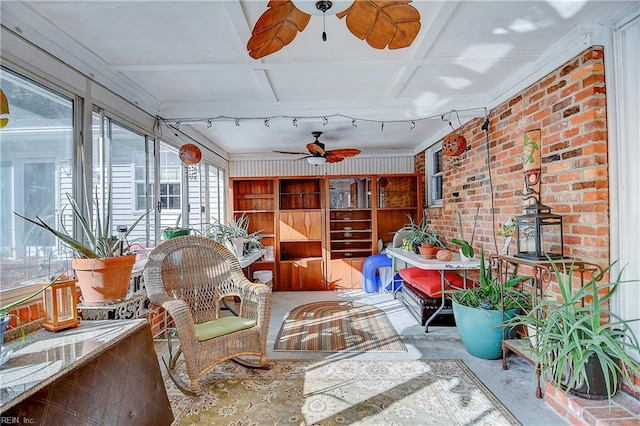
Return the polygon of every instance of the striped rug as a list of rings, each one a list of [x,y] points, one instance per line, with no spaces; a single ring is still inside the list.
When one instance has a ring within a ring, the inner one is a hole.
[[[276,339],[274,351],[309,351],[332,352],[344,351],[353,352],[378,351],[389,352],[407,352],[407,348],[383,311],[373,306],[351,302],[339,301],[323,301],[299,306],[287,314]]]

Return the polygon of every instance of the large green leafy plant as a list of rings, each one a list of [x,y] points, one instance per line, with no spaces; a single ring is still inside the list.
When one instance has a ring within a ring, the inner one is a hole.
[[[95,200],[96,214],[95,221],[92,222],[91,217],[82,210],[74,197],[67,193],[66,196],[69,202],[72,212],[73,217],[80,223],[82,231],[82,238],[76,239],[71,231],[67,230],[63,221],[64,209],[60,217],[60,230],[55,229],[39,217],[31,219],[14,212],[18,216],[27,221],[51,233],[74,250],[76,257],[83,258],[100,258],[117,257],[123,254],[129,254],[124,252],[121,253],[121,241],[112,237],[110,209],[108,207],[103,217],[100,213],[100,205]],[[125,239],[137,225],[151,210],[149,210],[138,218],[126,231],[123,235]],[[84,211],[89,212],[92,210],[87,205]]]
[[[640,360],[640,348],[637,338],[629,325],[635,320],[625,320],[611,311],[607,307],[622,281],[620,273],[615,280],[608,282],[599,282],[603,276],[610,274],[613,264],[608,266],[602,273],[594,276],[581,287],[573,282],[573,264],[567,266],[563,260],[561,269],[552,261],[553,270],[560,294],[561,299],[545,297],[534,306],[529,314],[514,318],[509,323],[513,325],[524,325],[537,331],[534,348],[537,354],[537,362],[543,375],[557,387],[568,391],[581,386],[590,387],[587,364],[594,362],[601,367],[606,387],[607,398],[611,398],[618,388],[618,377],[623,377],[630,381],[639,370],[640,363],[629,354],[634,354]]]
[[[517,276],[515,270],[511,275],[504,283],[500,283],[497,276],[493,274],[490,264],[485,264],[484,251],[481,251],[480,270],[478,285],[466,290],[462,289],[448,290],[447,293],[451,298],[459,304],[464,306],[489,310],[499,310],[522,309],[527,310],[531,308],[531,300],[530,293],[525,292],[518,288],[519,284],[532,278],[529,276]]]

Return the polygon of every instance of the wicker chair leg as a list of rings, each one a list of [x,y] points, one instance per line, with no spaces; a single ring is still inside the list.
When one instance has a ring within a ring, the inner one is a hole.
[[[200,389],[199,384],[197,380],[191,380],[191,386],[184,381],[173,367],[169,367],[164,357],[162,357],[163,362],[165,366],[170,377],[178,389],[186,395],[194,397],[202,395],[202,391]],[[173,363],[175,368],[175,362],[171,362]]]
[[[271,370],[272,366],[268,364],[266,364],[266,359],[265,362],[256,362],[250,361],[240,358],[234,358],[231,360],[238,364],[247,368],[256,369],[267,370]]]

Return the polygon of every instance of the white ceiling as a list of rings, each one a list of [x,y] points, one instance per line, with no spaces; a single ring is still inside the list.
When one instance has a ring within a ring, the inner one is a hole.
[[[415,1],[411,3],[421,14],[421,29],[410,48],[378,51],[349,33],[344,21],[331,14],[326,17],[327,42],[322,41],[323,16],[313,15],[306,29],[281,50],[256,61],[245,50],[253,26],[267,6],[267,0],[191,1],[5,1],[1,2],[3,24],[151,113],[173,122],[180,121],[179,129],[208,144],[215,144],[234,158],[260,155],[274,158],[273,150],[303,151],[314,130],[322,130],[327,149],[355,147],[367,155],[416,152],[446,134],[449,126],[442,114],[458,127],[455,109],[463,122],[493,107],[596,41],[599,25],[620,14],[636,1],[549,0],[545,1]],[[233,119],[214,119],[222,115]]]

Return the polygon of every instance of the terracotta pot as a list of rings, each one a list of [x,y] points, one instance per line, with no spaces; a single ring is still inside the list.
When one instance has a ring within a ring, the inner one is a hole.
[[[420,255],[426,258],[430,259],[435,258],[437,253],[440,249],[439,247],[436,247],[432,245],[428,245],[422,244],[419,248]]]
[[[132,270],[136,257],[135,255],[122,256],[110,258],[90,259],[73,259],[72,266],[75,271],[82,294],[82,303],[87,306],[99,306],[117,303],[125,299],[127,295]]]

